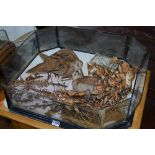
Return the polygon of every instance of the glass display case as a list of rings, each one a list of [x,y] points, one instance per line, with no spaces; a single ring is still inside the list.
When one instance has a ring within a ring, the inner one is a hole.
[[[136,107],[140,101],[143,91],[145,80],[148,61],[148,55],[144,47],[133,37],[124,35],[120,35],[113,33],[101,32],[94,30],[81,27],[50,27],[41,30],[37,30],[28,37],[16,50],[8,59],[6,63],[0,66],[4,81],[2,85],[4,89],[8,106],[10,110],[48,123],[57,126],[64,128],[125,128],[130,126],[132,121],[132,117]]]

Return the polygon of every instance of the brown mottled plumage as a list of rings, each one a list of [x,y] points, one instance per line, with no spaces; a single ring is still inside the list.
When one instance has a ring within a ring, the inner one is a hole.
[[[40,54],[40,55],[44,62],[39,64],[26,72],[29,73],[34,74],[41,73],[47,73],[52,72],[58,74],[60,76],[71,77],[74,71],[82,70],[82,66],[83,64],[82,62],[72,50],[68,49],[62,49],[55,53],[50,56],[48,56],[44,54]]]
[[[85,77],[76,78],[78,79],[73,80],[72,84],[73,88],[73,90],[80,92],[89,90],[91,92],[89,93],[94,93],[97,89],[98,86],[102,86],[100,87],[104,88],[104,84],[103,83],[99,78],[87,76],[83,76]]]

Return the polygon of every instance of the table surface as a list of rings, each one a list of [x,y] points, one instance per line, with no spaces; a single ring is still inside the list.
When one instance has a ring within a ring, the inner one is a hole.
[[[0,89],[0,116],[2,116],[9,119],[19,122],[32,127],[34,128],[45,129],[50,129],[48,128],[55,129],[60,129],[59,127],[53,126],[49,124],[44,123],[38,120],[35,120],[22,115],[11,112],[4,106],[4,102],[3,102],[5,98],[5,96],[2,89],[1,91]],[[138,105],[135,111],[133,120],[131,129],[139,129],[141,125],[141,122],[143,114],[146,98],[148,87],[150,76],[150,71],[147,71],[146,81],[145,82],[143,94],[141,101]]]

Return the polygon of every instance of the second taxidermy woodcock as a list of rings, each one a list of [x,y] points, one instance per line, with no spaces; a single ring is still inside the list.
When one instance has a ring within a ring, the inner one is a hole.
[[[41,53],[40,55],[44,62],[39,64],[36,66],[27,71],[27,73],[34,74],[47,73],[51,73],[51,72],[63,77],[72,77],[73,73],[76,71],[77,71],[82,74],[82,69],[83,63],[71,49],[62,49],[57,52],[51,55],[52,56],[48,56],[46,55]]]

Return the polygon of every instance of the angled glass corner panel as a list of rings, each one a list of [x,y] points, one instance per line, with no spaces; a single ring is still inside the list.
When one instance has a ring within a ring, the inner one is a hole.
[[[136,108],[138,104],[141,100],[143,93],[145,82],[146,78],[146,74],[149,60],[149,54],[147,54],[144,58],[142,63],[141,66],[141,67],[138,72],[136,81],[133,91],[132,95],[133,93],[133,95],[131,99],[131,101],[129,109],[129,114],[128,112],[129,116],[128,117],[132,115]]]
[[[143,60],[144,59],[147,52],[146,51],[145,47],[139,42],[134,38],[133,37],[129,46],[129,50],[127,55],[127,59],[126,59],[128,63],[135,67],[140,68],[142,64]]]

